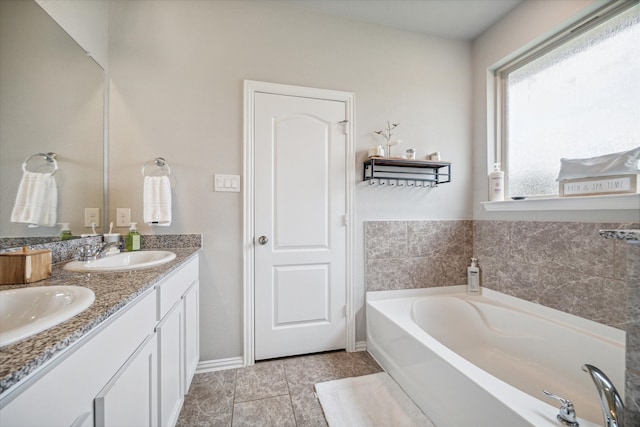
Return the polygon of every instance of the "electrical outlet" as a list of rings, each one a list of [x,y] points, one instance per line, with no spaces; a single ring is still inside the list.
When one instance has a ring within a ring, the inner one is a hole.
[[[131,209],[129,208],[117,208],[116,211],[116,226],[119,227],[128,227],[130,226],[131,218]]]
[[[92,223],[95,223],[95,226],[98,227],[100,226],[100,208],[85,208],[84,222],[84,226],[87,227],[92,227]]]

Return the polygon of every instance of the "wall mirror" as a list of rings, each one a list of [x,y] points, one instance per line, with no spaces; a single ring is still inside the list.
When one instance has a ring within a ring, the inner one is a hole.
[[[0,248],[18,246],[11,238],[29,238],[38,243],[44,238],[56,240],[60,233],[59,226],[29,228],[28,224],[10,222],[11,214],[21,177],[23,161],[33,154],[53,152],[57,154],[58,170],[55,175],[58,197],[56,223],[70,223],[74,237],[92,230],[84,227],[84,208],[99,208],[102,220],[104,195],[104,71],[35,1],[3,0],[0,4]],[[27,169],[31,171],[49,167],[44,158],[37,156],[29,161]]]

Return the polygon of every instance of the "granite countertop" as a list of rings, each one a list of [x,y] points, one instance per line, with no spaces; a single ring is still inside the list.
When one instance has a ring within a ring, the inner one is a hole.
[[[621,229],[615,229],[613,230],[600,230],[600,234],[603,238],[623,240],[630,240],[628,241],[635,240],[640,241],[640,229],[629,229],[625,230]]]
[[[192,248],[166,249],[176,253],[176,258],[170,262],[156,267],[122,272],[86,273],[70,272],[62,269],[63,262],[53,266],[52,278],[23,286],[75,285],[87,287],[95,293],[95,301],[89,308],[72,318],[47,330],[0,349],[0,397],[13,386],[51,361],[126,305],[144,293],[188,260],[195,256],[202,248],[194,247]],[[0,285],[0,290],[15,289],[17,285]]]

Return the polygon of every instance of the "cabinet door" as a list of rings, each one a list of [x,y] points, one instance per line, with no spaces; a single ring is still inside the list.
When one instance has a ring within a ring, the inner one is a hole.
[[[196,280],[183,297],[185,318],[184,327],[185,355],[185,368],[184,377],[185,381],[184,394],[188,392],[191,382],[199,361],[199,282]]]
[[[77,417],[71,425],[70,427],[92,427],[94,426],[93,421],[93,412],[85,412]]]
[[[159,419],[159,426],[175,426],[182,406],[184,397],[183,388],[184,381],[183,377],[184,349],[183,331],[184,323],[184,311],[181,298],[155,328],[158,336],[158,363]]]
[[[95,399],[95,427],[130,426],[147,426],[152,427],[157,424],[157,386],[156,382],[157,364],[157,342],[155,332],[147,338],[107,384]]]

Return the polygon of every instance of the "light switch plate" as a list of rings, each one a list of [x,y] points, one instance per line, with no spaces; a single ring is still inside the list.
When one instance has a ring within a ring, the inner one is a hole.
[[[219,192],[240,192],[240,175],[227,175],[215,174],[214,179],[214,191]]]

